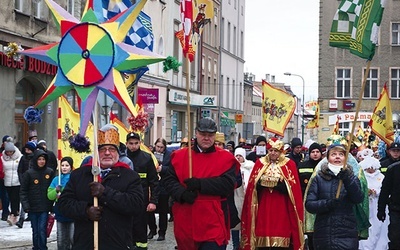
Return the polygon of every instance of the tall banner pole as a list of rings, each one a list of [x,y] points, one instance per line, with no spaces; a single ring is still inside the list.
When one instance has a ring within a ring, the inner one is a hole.
[[[186,62],[187,68],[186,86],[187,102],[187,119],[188,139],[188,158],[189,178],[193,177],[192,176],[192,162],[191,137],[191,129],[190,110],[190,79],[191,75],[190,68],[190,61],[187,54]]]
[[[98,112],[98,107],[97,103],[96,103],[93,116],[93,128],[94,132],[93,153],[92,166],[93,182],[98,182],[98,176],[100,173],[100,167],[99,162],[97,133],[98,129],[98,124],[97,120]],[[98,250],[98,221],[93,221],[94,231],[94,250]],[[98,207],[98,199],[97,197],[93,197],[93,205],[94,207]]]
[[[347,168],[347,161],[349,156],[350,150],[354,135],[354,132],[358,118],[359,111],[361,107],[362,100],[366,84],[370,69],[371,60],[368,60],[367,64],[366,71],[363,77],[363,81],[359,97],[356,108],[355,118],[353,122],[353,125],[350,132],[349,139],[346,149],[345,159],[345,163],[343,168]],[[344,182],[340,179],[338,184],[338,188],[336,194],[336,199],[338,199],[340,195],[341,188],[343,183]]]

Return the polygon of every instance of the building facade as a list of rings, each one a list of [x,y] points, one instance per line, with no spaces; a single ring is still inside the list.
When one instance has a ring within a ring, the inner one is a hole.
[[[329,34],[334,14],[337,10],[340,1],[320,1],[319,68],[319,101],[321,111],[320,124],[318,131],[318,142],[324,142],[332,133],[338,116],[340,134],[345,135],[351,131],[352,126],[361,127],[366,129],[374,108],[377,102],[383,87],[386,82],[391,102],[392,112],[398,114],[400,110],[400,62],[398,59],[400,55],[400,2],[391,0],[386,2],[386,6],[383,15],[375,55],[371,61],[369,74],[366,77],[366,71],[367,65],[366,60],[360,58],[343,49],[330,47],[329,44]],[[367,81],[364,91],[357,124],[354,124],[357,103],[362,91],[362,83],[365,76]]]

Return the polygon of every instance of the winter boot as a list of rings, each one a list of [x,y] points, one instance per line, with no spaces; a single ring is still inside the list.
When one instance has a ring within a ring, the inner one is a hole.
[[[21,215],[19,219],[19,220],[16,224],[19,228],[23,228],[24,220],[24,219]]]
[[[16,221],[16,217],[12,214],[8,216],[7,222],[10,226],[15,225]]]

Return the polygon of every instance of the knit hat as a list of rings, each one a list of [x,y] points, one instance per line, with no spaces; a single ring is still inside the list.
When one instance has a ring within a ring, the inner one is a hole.
[[[263,142],[267,143],[267,140],[265,136],[260,136],[258,137],[257,137],[255,145],[256,144],[257,146],[260,142],[265,141]]]
[[[366,157],[366,158],[359,163],[359,164],[362,168],[364,170],[369,168],[378,169],[381,167],[379,160],[373,157]]]
[[[235,144],[234,141],[228,141],[226,145],[227,146],[232,146],[230,147],[235,148]]]
[[[65,157],[63,157],[60,162],[60,164],[65,161],[67,161],[71,167],[71,171],[73,168],[73,159],[71,157],[67,156]]]
[[[311,144],[309,148],[309,154],[311,154],[311,153],[314,149],[318,149],[320,152],[321,154],[322,152],[322,147],[317,143],[315,142]]]
[[[47,144],[45,140],[41,140],[38,142],[38,146],[42,145],[42,144],[46,145]]]
[[[7,141],[7,140],[10,136],[9,135],[5,135],[4,137],[3,135],[2,142],[3,143]]]
[[[246,152],[244,148],[236,148],[236,150],[234,152],[234,156],[240,155],[245,158],[246,156]]]
[[[4,151],[15,151],[15,145],[14,145],[12,137],[8,137],[6,141],[4,143]]]
[[[35,142],[31,141],[30,141],[25,144],[25,148],[27,148],[31,150],[32,151],[36,150],[37,146]]]
[[[291,142],[291,147],[292,149],[298,146],[302,146],[302,142],[300,138],[294,137]]]

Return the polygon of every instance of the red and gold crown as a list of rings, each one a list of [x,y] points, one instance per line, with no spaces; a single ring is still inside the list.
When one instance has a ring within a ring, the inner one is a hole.
[[[268,142],[267,147],[266,145],[267,149],[267,150],[272,149],[270,148],[276,149],[280,151],[282,151],[284,147],[284,143],[282,141],[275,137],[274,137],[268,140]]]

